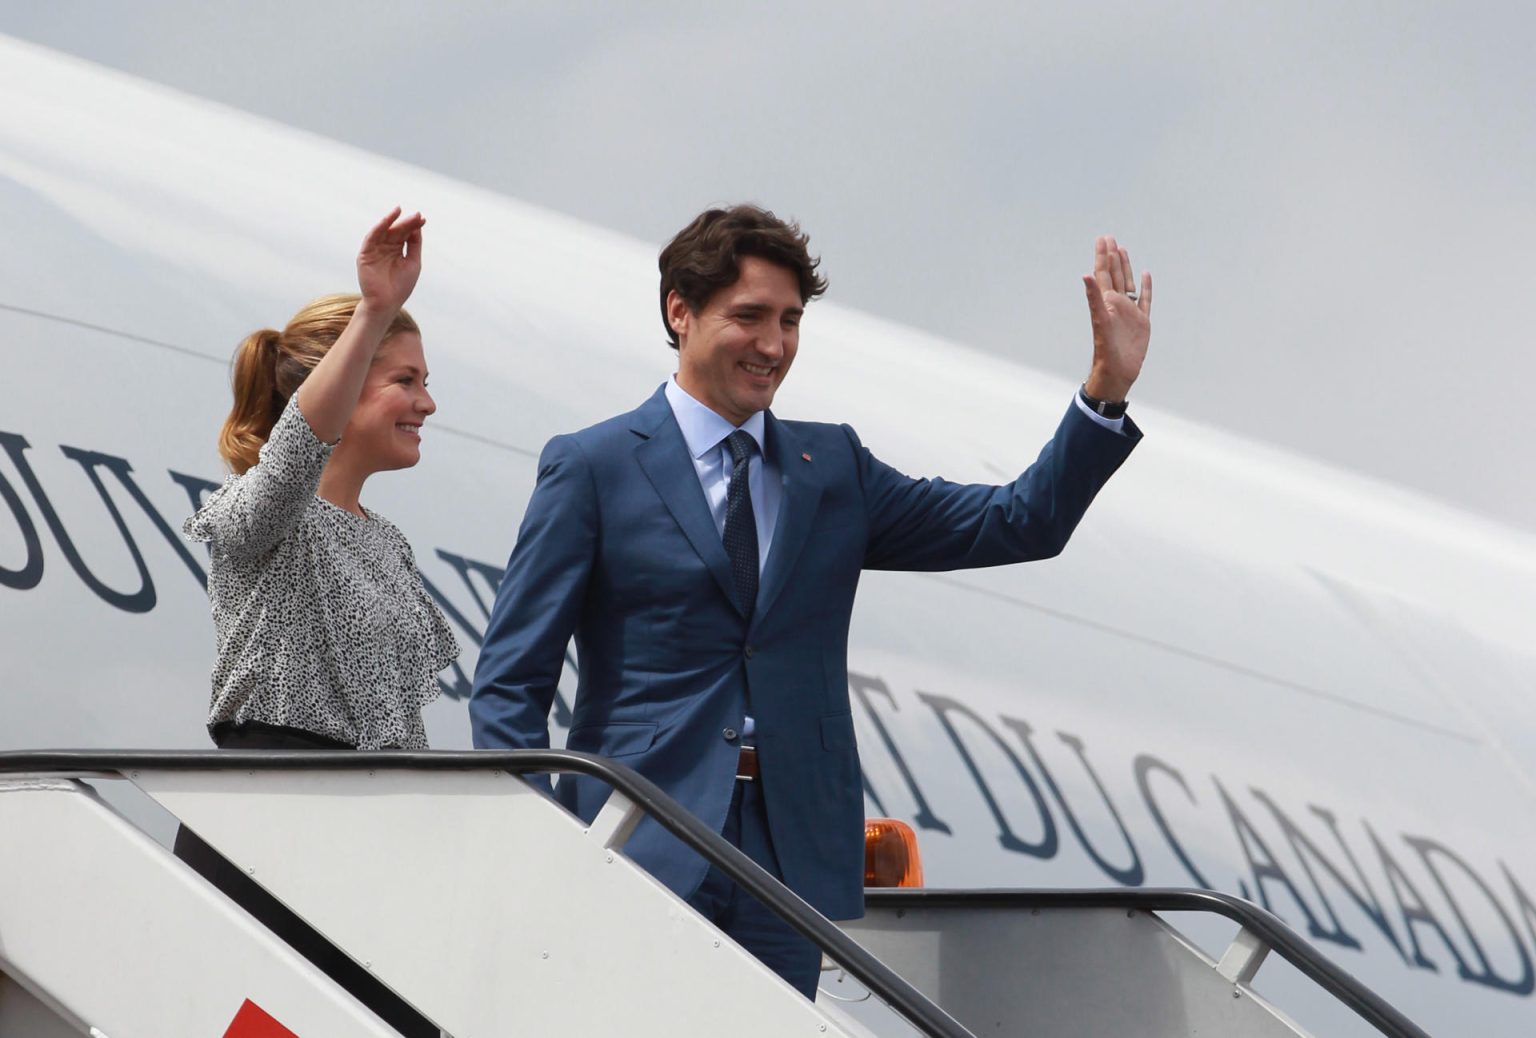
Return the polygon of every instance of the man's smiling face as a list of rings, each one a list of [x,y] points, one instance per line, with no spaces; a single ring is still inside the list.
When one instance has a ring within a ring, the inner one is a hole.
[[[693,397],[738,427],[755,413],[769,407],[796,354],[803,304],[796,275],[789,269],[752,255],[740,260],[740,275],[736,282],[716,292],[698,312],[692,311],[675,291],[668,295],[667,316],[679,340],[678,384]]]

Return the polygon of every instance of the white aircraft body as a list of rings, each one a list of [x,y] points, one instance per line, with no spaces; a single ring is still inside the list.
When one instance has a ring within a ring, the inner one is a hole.
[[[1527,628],[1536,616],[1536,539],[1438,503],[1171,416],[1137,401],[1145,441],[1101,495],[1060,560],[985,572],[866,575],[850,645],[850,682],[870,814],[903,817],[917,828],[929,887],[1210,886],[1263,904],[1434,1035],[1515,1036],[1536,1033],[1536,657]],[[203,585],[207,553],[178,534],[197,501],[224,477],[213,440],[229,404],[229,358],[247,331],[282,323],[307,298],[352,286],[350,256],[365,227],[396,202],[428,214],[425,275],[409,307],[422,325],[439,413],[427,422],[420,466],[370,481],[365,502],[405,530],[466,651],[427,716],[435,748],[469,746],[465,704],[479,639],[547,439],[634,406],[674,370],[656,315],[654,247],[492,193],[10,39],[0,42],[0,661],[0,748],[208,748],[203,724],[214,644]],[[775,404],[781,416],[851,422],[879,457],[913,474],[998,483],[1023,468],[1052,431],[1075,386],[1054,377],[823,301],[809,308],[799,361]],[[1266,970],[1259,988],[1319,1035],[1370,1032],[1282,963]]]

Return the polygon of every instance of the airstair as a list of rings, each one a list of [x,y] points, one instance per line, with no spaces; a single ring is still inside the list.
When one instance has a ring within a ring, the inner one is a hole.
[[[1305,1033],[1249,984],[1268,953],[1276,953],[1386,1036],[1425,1038],[1424,1033],[1265,912],[1236,899],[1201,891],[870,891],[866,919],[837,926],[819,915],[635,772],[605,759],[564,751],[398,753],[55,751],[0,753],[0,1037],[189,1038],[343,1038],[398,1033],[98,795],[87,779],[131,782],[449,1036],[805,1036],[977,1038],[982,1035],[1285,1038]],[[869,1000],[804,999],[624,856],[625,840],[648,814],[821,946],[828,968],[871,993]],[[616,790],[592,825],[584,825],[520,776],[573,771],[602,778]],[[1163,911],[1218,912],[1239,927],[1226,953],[1214,962],[1159,917]]]

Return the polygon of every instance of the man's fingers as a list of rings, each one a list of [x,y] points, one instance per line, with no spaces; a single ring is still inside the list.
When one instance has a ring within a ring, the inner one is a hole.
[[[1103,286],[1097,275],[1082,275],[1092,321],[1095,327],[1099,326],[1107,317],[1103,301]]]
[[[1107,236],[1105,240],[1106,248],[1106,263],[1109,271],[1112,290],[1119,292],[1124,292],[1126,287],[1125,275],[1120,258],[1120,250],[1118,244],[1113,236]]]
[[[1114,290],[1111,267],[1108,239],[1101,236],[1096,239],[1093,277],[1101,291],[1106,292]]]
[[[1107,309],[1102,297],[1104,293],[1116,292],[1128,295],[1136,290],[1136,279],[1134,270],[1127,250],[1119,245],[1113,235],[1098,237],[1095,242],[1094,272],[1092,276],[1085,276],[1085,283],[1096,284],[1100,294],[1095,298],[1090,298],[1090,305],[1096,318],[1107,317]],[[1151,281],[1150,273],[1144,272],[1141,281],[1141,289],[1136,298],[1136,304],[1145,314],[1150,312]]]

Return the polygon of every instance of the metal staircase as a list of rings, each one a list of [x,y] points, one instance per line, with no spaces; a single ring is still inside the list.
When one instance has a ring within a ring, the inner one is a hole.
[[[236,1024],[247,1003],[299,1038],[397,1033],[157,842],[102,801],[83,779],[120,778],[133,783],[436,1025],[455,1038],[515,1035],[921,1035],[974,1038],[980,1035],[1290,1036],[1305,1033],[1252,990],[1249,981],[1272,949],[1387,1036],[1423,1038],[1419,1030],[1265,912],[1237,899],[1196,891],[870,892],[867,918],[840,926],[827,921],[635,772],[607,760],[565,751],[395,753],[56,751],[0,754],[0,1036],[30,1038],[277,1034]],[[821,946],[828,962],[875,996],[863,1002],[802,998],[623,855],[623,844],[644,814],[654,818]],[[590,827],[518,777],[535,772],[576,772],[600,777],[616,791]],[[1241,927],[1227,954],[1214,963],[1153,913],[1164,911],[1218,911]]]

